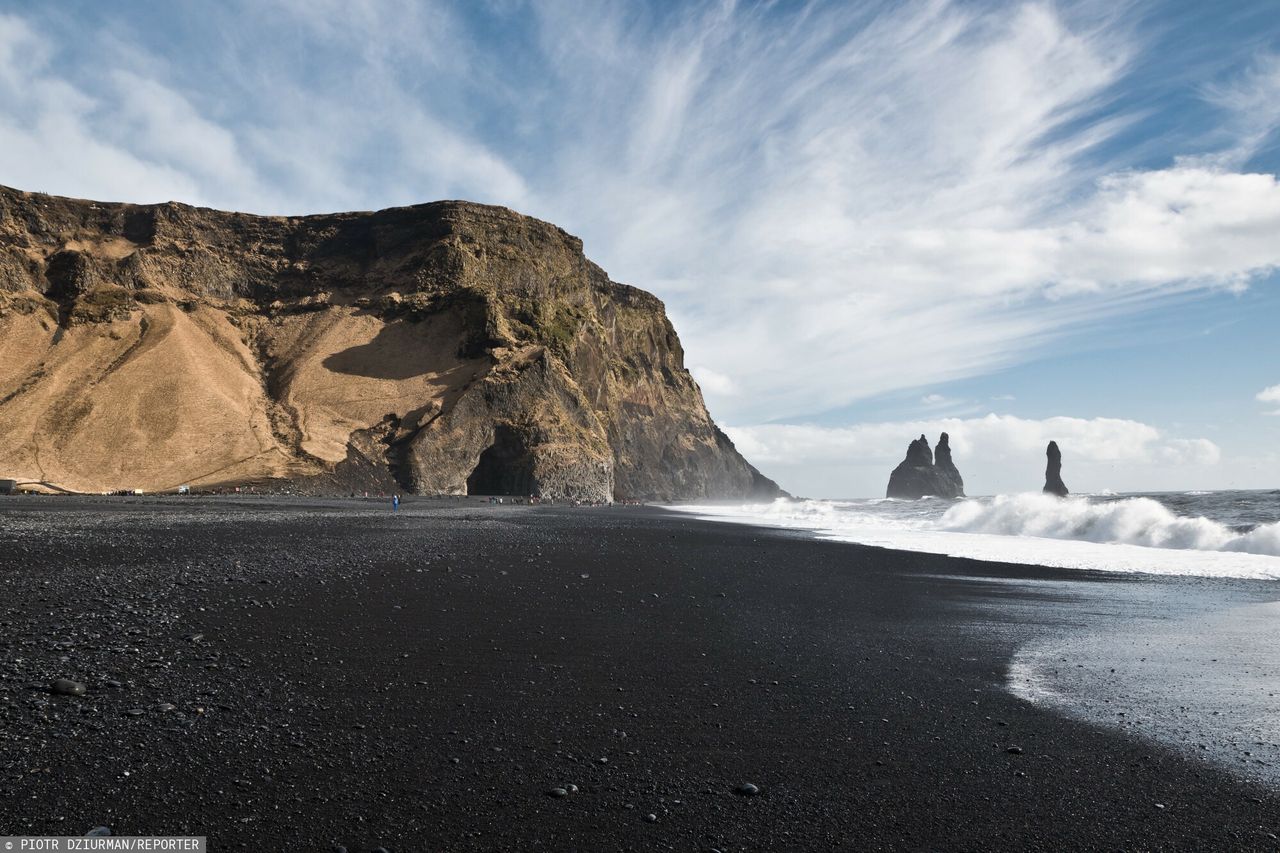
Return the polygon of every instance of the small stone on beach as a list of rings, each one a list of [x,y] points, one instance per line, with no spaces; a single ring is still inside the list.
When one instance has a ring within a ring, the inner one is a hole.
[[[57,695],[78,696],[82,696],[86,694],[87,690],[86,685],[82,683],[63,678],[59,678],[53,682],[50,688],[51,692]]]
[[[755,796],[761,793],[759,787],[752,783],[748,782],[744,782],[734,788],[734,793],[740,796],[747,796],[745,797]]]

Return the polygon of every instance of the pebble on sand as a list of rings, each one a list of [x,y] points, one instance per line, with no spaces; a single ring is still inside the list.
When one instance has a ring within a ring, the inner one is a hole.
[[[84,696],[87,691],[86,685],[82,683],[63,678],[59,678],[53,682],[50,688],[51,692],[58,695],[77,696]]]
[[[98,826],[89,830],[85,835],[85,837],[108,837],[112,835],[110,828],[106,826]]]
[[[734,787],[734,793],[741,796],[755,796],[761,793],[760,788],[755,784],[748,782],[744,782]]]
[[[569,796],[569,792],[566,788],[556,787],[551,789],[547,792],[548,796],[555,798],[563,798]]]

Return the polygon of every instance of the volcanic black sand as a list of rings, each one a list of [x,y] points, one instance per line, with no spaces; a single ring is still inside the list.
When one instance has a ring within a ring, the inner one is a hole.
[[[1018,645],[1050,632],[1122,617],[1137,585],[1164,584],[1166,608],[1181,600],[1263,601],[1271,595],[1265,583],[1133,578],[974,562],[802,539],[784,532],[700,522],[657,509],[514,507],[457,501],[411,501],[394,516],[387,506],[355,500],[0,498],[0,834],[77,835],[104,824],[117,834],[207,834],[211,849],[402,851],[522,850],[1276,849],[1280,801],[1271,791],[1137,737],[1061,717],[1006,692],[1007,666]],[[47,688],[60,676],[86,684],[84,697],[52,695]],[[747,781],[760,788],[754,797],[734,792]]]

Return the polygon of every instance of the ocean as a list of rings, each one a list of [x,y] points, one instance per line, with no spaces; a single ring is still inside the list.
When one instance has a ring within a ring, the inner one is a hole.
[[[1280,792],[1280,607],[1264,582],[1280,578],[1280,491],[1193,491],[1177,493],[1084,494],[1062,499],[1037,493],[945,500],[784,500],[752,505],[707,504],[673,507],[709,519],[796,529],[835,540],[993,561],[1091,570],[1224,579],[1193,583],[1128,583],[1119,591],[1104,578],[1056,582],[1055,606],[1043,608],[1045,623],[1020,643],[1007,665],[1003,687],[1023,701],[1203,760],[1239,777]],[[1044,582],[990,578],[985,582],[1035,586]],[[977,625],[989,624],[978,612]]]
[[[1081,494],[1062,499],[1036,492],[950,500],[929,498],[919,500],[871,499],[833,500],[783,499],[757,504],[688,504],[671,507],[707,519],[806,530],[823,537],[878,546],[993,561],[1122,572],[1264,579],[1280,579],[1280,490],[1266,491],[1202,491],[1114,494]]]

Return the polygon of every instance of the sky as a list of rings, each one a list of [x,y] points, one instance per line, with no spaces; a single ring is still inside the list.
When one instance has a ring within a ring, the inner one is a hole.
[[[453,197],[504,205],[570,230],[611,277],[662,297],[713,415],[749,459],[793,493],[817,497],[878,497],[912,437],[946,430],[971,495],[1039,489],[1048,439],[1063,447],[1065,480],[1075,492],[1280,487],[1280,18],[1273,0],[1133,2],[650,2],[284,0],[30,3],[0,0],[0,184],[110,201],[174,201],[274,215],[372,209]]]

